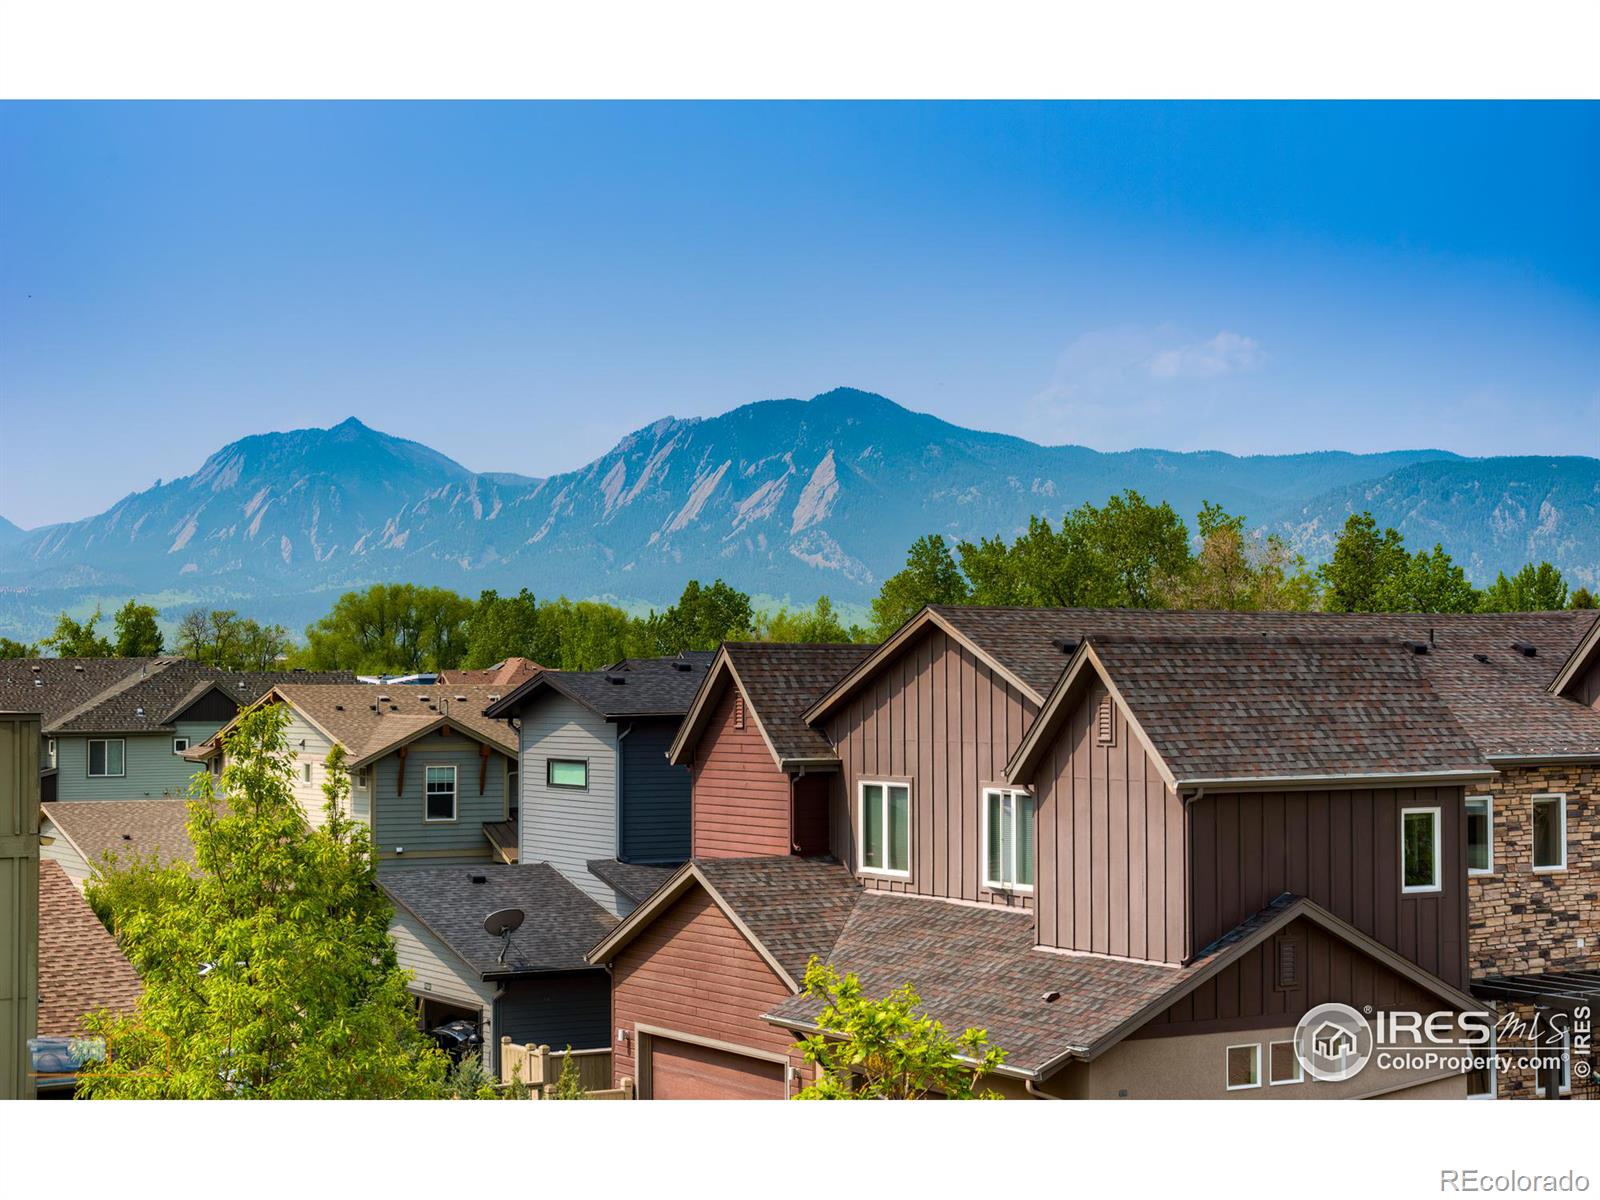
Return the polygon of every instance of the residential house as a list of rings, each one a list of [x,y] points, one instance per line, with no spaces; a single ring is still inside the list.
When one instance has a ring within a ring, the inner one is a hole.
[[[153,859],[163,866],[176,862],[193,864],[194,854],[187,827],[188,804],[186,800],[60,801],[41,806],[41,858],[57,863],[79,890],[110,861],[124,863]]]
[[[282,704],[288,712],[287,738],[295,757],[294,792],[309,821],[316,825],[324,819],[328,755],[335,745],[342,748],[350,781],[349,814],[371,826],[381,868],[390,869],[415,863],[436,866],[453,860],[488,861],[493,850],[485,829],[508,820],[517,767],[517,737],[506,721],[485,717],[483,709],[499,696],[499,689],[467,684],[449,688],[293,682],[276,684],[255,705]],[[224,760],[224,727],[191,753],[219,771]]]
[[[586,963],[583,952],[616,923],[614,918],[546,863],[438,866],[380,873],[380,883],[396,908],[391,928],[402,965],[412,972],[411,992],[418,998],[423,1028],[432,1029],[454,1020],[469,1020],[480,1032],[484,1066],[498,1074],[500,1037],[508,1036],[517,1044],[546,1044],[559,1049],[605,1049],[609,1044],[609,980],[605,971]],[[525,918],[504,937],[486,931],[486,917],[509,910]]]
[[[1461,1071],[1367,1071],[1342,1083],[1304,1080],[1288,1040],[1300,1016],[1322,1001],[1462,1011],[1480,1006],[1469,993],[1468,790],[1490,786],[1502,769],[1490,760],[1489,730],[1511,733],[1484,689],[1528,690],[1528,678],[1473,677],[1467,667],[1494,669],[1512,643],[1533,643],[1558,664],[1588,631],[1586,613],[1447,617],[998,610],[928,609],[825,690],[764,700],[762,729],[799,717],[834,754],[827,858],[777,853],[767,821],[729,822],[730,842],[702,847],[695,782],[696,856],[589,954],[613,969],[614,1071],[637,1076],[642,1096],[787,1094],[805,1074],[791,1043],[815,1024],[814,1004],[799,994],[805,964],[814,954],[880,991],[910,981],[949,1027],[984,1026],[1009,1055],[996,1083],[1007,1095],[1289,1097],[1465,1095],[1486,1085]],[[726,723],[703,719],[674,750],[696,762],[716,760]],[[728,800],[713,790],[705,804],[720,815]]]
[[[498,688],[507,692],[525,682],[543,668],[532,660],[524,657],[512,656],[481,669],[457,669],[443,670],[437,673],[437,681],[442,685],[474,684]]]
[[[142,982],[111,934],[104,927],[58,863],[41,862],[38,879],[38,995],[37,1034],[29,1048],[39,1098],[70,1098],[76,1086],[80,1057],[71,1043],[85,1034],[84,1018],[100,1010],[131,1014],[142,991]]]
[[[43,732],[65,715],[77,709],[129,676],[138,674],[165,660],[154,658],[73,658],[0,659],[0,710],[39,713],[41,733],[39,760],[42,800],[54,800],[57,774],[55,737]]]
[[[673,657],[623,660],[603,670],[586,672],[540,671],[489,707],[487,715],[517,722],[521,762],[516,857],[523,863],[548,862],[614,915],[632,911],[638,894],[659,882],[690,855],[690,773],[685,767],[671,764],[665,757],[680,723],[705,678],[713,653],[687,652]]]

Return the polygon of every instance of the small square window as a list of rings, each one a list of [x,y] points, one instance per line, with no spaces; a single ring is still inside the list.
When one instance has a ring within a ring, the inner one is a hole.
[[[549,759],[547,763],[547,786],[562,788],[581,789],[587,788],[587,760],[571,760]]]
[[[1302,1066],[1293,1041],[1276,1041],[1269,1044],[1269,1079],[1271,1086],[1302,1083],[1304,1078]]]
[[[1493,840],[1492,799],[1487,796],[1475,796],[1466,798],[1465,805],[1468,874],[1481,875],[1492,873],[1493,864]]]
[[[189,739],[185,737],[174,737],[172,745],[172,750],[174,754],[182,754],[189,749]]]
[[[1261,1086],[1260,1067],[1260,1044],[1228,1046],[1226,1052],[1226,1088],[1230,1091],[1256,1088]]]

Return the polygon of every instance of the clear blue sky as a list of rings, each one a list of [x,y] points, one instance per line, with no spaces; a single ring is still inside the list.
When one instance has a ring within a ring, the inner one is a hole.
[[[188,473],[224,441],[264,429],[333,424],[346,416],[428,443],[476,469],[544,474],[582,465],[631,430],[664,415],[709,415],[752,400],[858,385],[957,422],[1054,442],[1257,452],[1438,446],[1463,452],[1600,453],[1600,105],[277,104],[3,105],[0,117],[0,513],[25,526],[88,515],[158,478]]]

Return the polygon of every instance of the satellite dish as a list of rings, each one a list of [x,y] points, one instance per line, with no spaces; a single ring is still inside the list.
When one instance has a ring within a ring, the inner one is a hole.
[[[494,911],[484,919],[483,926],[486,933],[493,937],[503,936],[518,929],[524,920],[524,911],[514,908],[509,908]]]

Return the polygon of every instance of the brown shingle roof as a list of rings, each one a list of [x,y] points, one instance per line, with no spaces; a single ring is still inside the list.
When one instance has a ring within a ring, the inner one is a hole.
[[[131,1013],[143,988],[139,977],[110,934],[99,921],[58,863],[45,859],[39,863],[39,949],[38,958],[39,1004],[37,1029],[40,1035],[72,1036],[81,1032],[83,1016],[102,1008]]]
[[[834,759],[834,751],[821,732],[803,721],[803,714],[825,691],[856,667],[876,647],[866,644],[793,644],[749,642],[725,644],[725,648],[759,722],[780,760]]]
[[[172,862],[194,863],[194,851],[187,829],[187,802],[182,800],[133,800],[129,801],[104,801],[52,802],[42,806],[42,812],[75,846],[92,868],[99,865],[104,854],[109,853],[124,861],[155,855],[163,866]]]
[[[846,869],[833,859],[788,857],[694,859],[695,867],[756,939],[797,983],[801,981],[811,956],[825,957],[842,930],[863,890]]]
[[[440,671],[437,676],[441,685],[471,684],[494,687],[508,691],[524,682],[542,669],[541,665],[530,659],[513,656],[486,668],[478,669],[456,669]]]
[[[514,756],[518,750],[518,738],[507,722],[485,717],[482,712],[499,689],[480,685],[404,685],[282,683],[275,688],[276,694],[345,747],[354,767],[425,732],[436,724],[446,723],[462,729]]]

